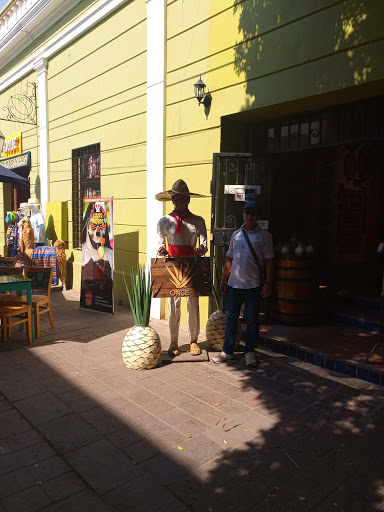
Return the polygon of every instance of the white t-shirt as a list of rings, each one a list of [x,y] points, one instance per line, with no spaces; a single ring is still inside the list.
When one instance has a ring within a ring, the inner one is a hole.
[[[232,259],[232,264],[231,273],[228,282],[229,286],[234,288],[247,289],[259,287],[261,283],[260,275],[258,268],[241,228],[233,233],[230,243],[229,249],[226,256]],[[264,266],[266,259],[270,259],[274,257],[273,243],[271,234],[261,228],[257,225],[255,229],[247,233],[251,243],[255,251],[261,265]]]
[[[45,220],[43,215],[39,210],[32,212],[30,219],[32,227],[33,227],[34,231],[35,240],[35,244],[40,243],[45,243],[46,238],[45,225]]]

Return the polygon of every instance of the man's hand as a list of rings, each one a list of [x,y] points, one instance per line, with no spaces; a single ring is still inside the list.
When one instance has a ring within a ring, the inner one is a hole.
[[[198,247],[194,247],[193,249],[194,255],[195,257],[199,257],[203,255],[205,252],[205,247],[201,245]]]
[[[220,285],[220,289],[221,293],[226,294],[227,288],[227,281],[226,279],[222,279]]]
[[[161,256],[165,256],[168,255],[168,252],[165,246],[162,246],[158,249],[157,254]]]
[[[269,284],[264,284],[262,291],[262,297],[266,298],[267,297],[271,296],[272,292],[271,285]]]

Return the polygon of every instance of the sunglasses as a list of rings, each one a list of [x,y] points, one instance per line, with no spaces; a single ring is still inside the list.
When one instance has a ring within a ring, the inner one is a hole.
[[[244,210],[244,213],[247,215],[257,215],[257,211],[255,209],[251,208],[248,208]]]

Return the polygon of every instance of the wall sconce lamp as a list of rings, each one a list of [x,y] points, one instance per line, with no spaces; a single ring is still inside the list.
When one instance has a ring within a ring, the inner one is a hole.
[[[201,103],[203,103],[204,107],[208,109],[209,109],[210,106],[212,101],[212,97],[210,93],[205,93],[205,88],[206,86],[202,80],[200,75],[200,79],[194,84],[195,96],[198,101],[200,106]]]

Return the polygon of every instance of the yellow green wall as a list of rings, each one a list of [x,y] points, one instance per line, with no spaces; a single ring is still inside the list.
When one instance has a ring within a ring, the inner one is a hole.
[[[212,154],[221,150],[221,117],[240,112],[267,107],[286,102],[297,101],[296,109],[308,108],[308,102],[304,108],[303,98],[334,92],[338,92],[333,101],[343,103],[345,89],[384,79],[384,2],[380,0],[339,1],[325,0],[248,0],[244,1],[214,0],[199,2],[192,0],[169,0],[167,12],[166,165],[166,183],[169,188],[177,178],[185,179],[193,192],[209,194],[212,171]],[[200,75],[212,94],[212,106],[206,119],[203,105],[199,107],[193,95],[193,85]],[[191,201],[191,210],[205,217],[208,227],[210,226],[210,199],[200,199]],[[203,318],[207,308],[205,298],[202,303]],[[315,109],[316,99],[309,103]]]
[[[99,142],[101,149],[101,193],[103,197],[114,196],[114,240],[115,300],[127,303],[122,284],[121,272],[132,264],[145,263],[146,241],[146,3],[137,1],[130,3],[72,44],[50,59],[48,70],[49,147],[50,163],[50,201],[68,200],[69,234],[69,250],[67,254],[74,259],[74,288],[80,288],[81,251],[72,248],[72,150],[80,147]]]
[[[166,67],[166,146],[165,185],[168,189],[178,177],[185,179],[192,191],[207,195],[205,199],[192,199],[190,209],[203,216],[210,229],[212,154],[220,151],[223,117],[243,112],[255,119],[260,111],[265,116],[282,114],[288,103],[298,111],[324,105],[331,96],[334,103],[343,103],[351,98],[351,91],[364,98],[367,85],[382,84],[384,80],[384,2],[380,0],[244,0],[167,0]],[[146,30],[146,1],[133,0],[50,59],[48,64],[50,191],[50,201],[68,201],[70,255],[74,260],[74,286],[79,288],[81,252],[72,248],[72,150],[97,142],[101,144],[102,196],[114,196],[115,272],[117,301],[126,297],[121,285],[121,271],[129,265],[146,261]],[[94,6],[98,1],[82,0],[76,7],[0,72],[4,76]],[[5,136],[23,130],[24,150],[32,150],[31,184],[38,182],[39,149],[38,128],[9,123]],[[206,113],[193,96],[193,85],[201,74],[212,96],[212,106]],[[11,92],[24,90],[27,80],[38,81],[33,72],[0,96],[1,105],[5,103]],[[202,327],[207,319],[208,301],[204,297],[201,301]],[[164,214],[172,209],[172,204],[165,203]],[[239,125],[238,134],[246,131]],[[1,223],[0,236],[5,231]]]

